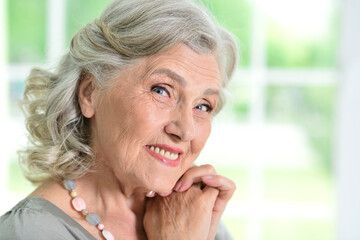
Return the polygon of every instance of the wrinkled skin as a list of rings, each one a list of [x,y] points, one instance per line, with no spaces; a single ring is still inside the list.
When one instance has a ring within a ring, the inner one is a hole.
[[[144,218],[144,225],[148,239],[202,239],[206,240],[208,237],[206,233],[209,233],[213,206],[216,200],[218,194],[218,190],[214,188],[208,187],[201,189],[200,184],[195,184],[190,189],[183,193],[176,192],[166,197],[157,196],[147,201],[146,211]],[[153,226],[156,226],[157,230],[153,231]]]
[[[175,188],[178,192],[173,193],[165,197],[158,196],[153,199],[148,200],[144,221],[144,226],[149,240],[156,239],[190,239],[197,240],[204,239],[211,240],[215,238],[218,226],[222,215],[228,202],[232,196],[236,188],[234,182],[224,176],[216,175],[215,169],[210,165],[204,165],[190,168],[178,182]]]
[[[203,148],[210,134],[213,112],[217,105],[221,88],[219,67],[215,56],[211,54],[198,54],[184,45],[177,45],[161,53],[144,58],[118,74],[112,81],[107,89],[98,90],[91,75],[80,82],[78,95],[82,115],[89,119],[91,130],[91,140],[95,161],[92,171],[77,179],[77,192],[86,202],[89,211],[99,214],[105,227],[118,239],[136,240],[187,239],[214,239],[221,216],[235,189],[235,184],[230,180],[217,174],[212,165],[194,166],[194,162]],[[60,208],[98,239],[102,239],[101,232],[95,227],[88,224],[83,216],[74,210],[70,204],[71,198],[62,185],[55,181],[48,181],[30,195],[46,198]],[[165,164],[154,156],[147,147],[155,144],[166,144],[180,153],[178,163],[172,166]],[[206,187],[200,189],[199,184]]]
[[[93,150],[97,161],[108,166],[121,184],[125,192],[131,193],[133,189],[138,187],[164,194],[172,190],[177,181],[191,166],[202,150],[210,134],[213,111],[216,107],[221,86],[219,66],[215,57],[211,54],[199,54],[184,45],[178,45],[164,52],[148,57],[119,73],[106,90],[101,92],[96,89],[80,100],[80,106],[85,117],[91,118]],[[163,144],[182,150],[178,166],[169,167],[156,159],[146,150],[146,146],[154,145]],[[86,90],[86,81],[80,85]],[[92,83],[91,77],[88,81],[90,87]]]
[[[222,214],[226,205],[233,193],[235,186],[231,180],[216,174],[214,168],[209,165],[197,167],[191,167],[203,148],[210,133],[213,113],[219,99],[220,85],[220,70],[215,56],[211,54],[199,54],[183,45],[178,45],[162,53],[145,59],[119,75],[105,95],[99,94],[94,90],[81,106],[83,114],[91,119],[94,136],[94,149],[96,158],[111,169],[110,175],[115,175],[118,180],[123,193],[130,198],[134,191],[151,191],[163,196],[167,195],[173,191],[179,192],[167,198],[166,202],[160,197],[150,201],[146,209],[144,221],[144,229],[149,239],[213,239]],[[154,144],[166,144],[183,150],[179,165],[171,167],[163,164],[148,153],[146,146]],[[209,186],[201,190],[192,185],[201,182]],[[168,224],[175,219],[177,224]],[[157,211],[163,207],[165,211]],[[205,179],[209,175],[214,177]],[[159,227],[159,220],[163,226]]]

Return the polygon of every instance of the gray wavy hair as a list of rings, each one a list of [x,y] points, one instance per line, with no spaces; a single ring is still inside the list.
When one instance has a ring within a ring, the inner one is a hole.
[[[102,14],[100,18],[96,19],[79,30],[72,39],[69,50],[62,59],[55,73],[39,69],[33,69],[26,81],[24,98],[21,103],[26,119],[26,126],[29,133],[29,144],[26,149],[20,152],[20,159],[24,169],[26,177],[33,183],[41,183],[49,178],[58,180],[66,178],[77,178],[89,172],[94,163],[90,142],[88,119],[82,116],[77,98],[78,84],[87,72],[94,76],[95,86],[101,89],[117,73],[140,59],[166,50],[179,43],[185,44],[198,53],[215,54],[220,64],[222,87],[226,86],[237,64],[237,46],[231,34],[218,25],[206,8],[187,0],[119,0],[111,3]],[[215,111],[220,111],[223,101],[221,97],[219,106]]]

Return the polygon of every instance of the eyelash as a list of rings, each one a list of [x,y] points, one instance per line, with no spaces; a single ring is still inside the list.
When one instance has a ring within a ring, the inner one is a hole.
[[[195,107],[201,111],[203,110],[201,110],[197,107],[204,106],[208,109],[204,112],[208,112],[208,113],[212,112],[213,109],[210,105],[206,104],[202,104]]]
[[[163,96],[162,94],[155,90],[160,90],[165,92],[168,96],[169,97],[170,97],[170,93],[169,92],[166,88],[161,86],[156,85],[151,87],[151,91],[152,91],[162,96]]]
[[[165,92],[168,96],[169,98],[170,96],[170,94],[168,90],[164,87],[157,85],[151,87],[151,91],[152,91],[162,96],[163,96],[160,92],[155,90],[160,90]],[[195,107],[195,108],[201,111],[202,111],[199,107],[201,106],[205,106],[207,109],[207,110],[203,112],[206,112],[208,113],[212,112],[213,108],[208,104],[201,104]]]

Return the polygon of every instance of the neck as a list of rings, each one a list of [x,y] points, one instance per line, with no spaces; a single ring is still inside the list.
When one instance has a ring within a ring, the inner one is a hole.
[[[76,180],[78,187],[78,193],[84,196],[89,205],[95,207],[99,210],[99,213],[104,212],[105,214],[109,212],[116,212],[119,207],[133,210],[137,210],[143,207],[146,199],[145,197],[146,191],[145,189],[135,185],[125,178],[121,179],[115,175],[110,168],[105,167],[101,169],[98,168],[91,172]]]
[[[97,213],[101,218],[101,220],[108,230],[116,236],[127,236],[127,239],[146,239],[146,235],[143,226],[143,218],[145,211],[146,195],[146,190],[132,183],[127,179],[123,179],[116,177],[110,168],[97,169],[75,180],[77,185],[75,190],[79,197],[83,198],[86,203],[86,207],[89,212]],[[95,236],[101,232],[95,227],[89,225],[81,214],[71,207],[70,200],[69,191],[64,188],[63,183],[50,180],[41,185],[33,192],[28,197],[35,196],[44,198],[52,202],[81,224],[85,228]]]
[[[94,212],[101,216],[105,226],[110,230],[122,228],[123,231],[130,235],[144,235],[143,224],[143,218],[145,210],[146,190],[133,184],[126,179],[118,179],[110,168],[105,167],[101,169],[98,168],[78,179],[76,179],[77,187],[76,191],[86,202],[89,212]]]

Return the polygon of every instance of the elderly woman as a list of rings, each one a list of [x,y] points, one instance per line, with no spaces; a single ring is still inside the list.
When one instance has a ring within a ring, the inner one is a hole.
[[[33,70],[28,78],[22,104],[25,112],[30,145],[22,153],[21,158],[27,169],[27,177],[34,183],[39,183],[38,188],[0,218],[1,239],[217,239],[230,239],[223,227],[219,228],[220,218],[235,189],[235,183],[223,176],[217,175],[211,165],[195,166],[194,162],[203,148],[210,133],[212,118],[223,106],[223,89],[231,76],[236,64],[237,52],[235,42],[229,33],[217,25],[204,8],[185,0],[119,0],[110,4],[100,18],[80,29],[71,41],[70,50],[63,58],[56,72],[52,73],[42,70]]]

